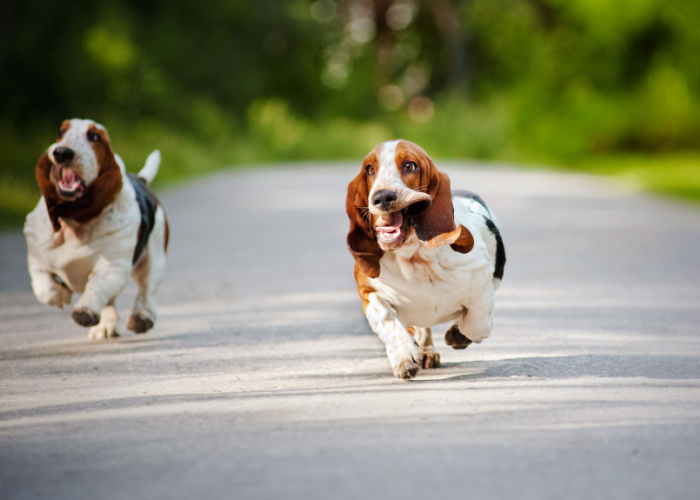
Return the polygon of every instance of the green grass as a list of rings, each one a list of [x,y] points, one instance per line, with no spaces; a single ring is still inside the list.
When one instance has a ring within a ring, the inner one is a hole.
[[[615,176],[649,192],[686,200],[696,203],[700,203],[700,153],[689,152],[683,153],[656,155],[614,155],[589,158],[575,163],[571,166],[578,171]]]
[[[401,137],[421,143],[433,156],[447,158],[479,158],[527,164],[533,156],[514,147],[508,132],[506,111],[494,107],[468,108],[456,105],[438,114],[427,124],[412,123],[405,114],[397,113],[387,117],[384,122],[356,122],[341,118],[330,118],[318,121],[306,120],[294,116],[283,101],[270,100],[251,104],[245,125],[238,125],[215,110],[207,110],[184,131],[155,121],[144,120],[136,124],[116,116],[99,119],[108,127],[114,148],[124,160],[128,171],[137,172],[142,167],[147,156],[154,149],[161,149],[162,163],[155,185],[156,189],[193,179],[223,168],[278,162],[351,158],[361,159],[376,143],[393,138]],[[548,160],[555,168],[615,176],[635,184],[646,191],[700,203],[700,152],[652,155],[630,154],[579,155],[562,161]],[[41,154],[52,141],[55,131],[49,126],[38,126],[22,135],[8,126],[0,129],[0,149],[6,153],[0,177],[0,229],[20,227],[26,215],[36,204],[40,196],[34,177],[34,165]]]
[[[143,166],[148,154],[155,149],[161,150],[162,162],[155,183],[155,189],[195,178],[224,166],[252,161],[254,157],[247,153],[244,145],[231,140],[230,147],[223,147],[210,140],[203,141],[155,123],[143,122],[134,126],[117,119],[107,122],[111,140],[115,150],[124,160],[128,171],[137,173]],[[41,126],[27,135],[32,139],[24,139],[12,131],[0,128],[0,149],[10,152],[0,176],[0,229],[19,227],[29,211],[33,209],[41,196],[35,180],[34,168],[38,158],[52,142],[55,131]],[[239,154],[234,157],[233,150]]]

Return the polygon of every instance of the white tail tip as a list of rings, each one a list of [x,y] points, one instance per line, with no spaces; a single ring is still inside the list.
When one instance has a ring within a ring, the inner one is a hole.
[[[155,149],[148,157],[143,168],[137,175],[142,178],[146,180],[146,182],[150,184],[157,174],[161,159],[160,151]]]
[[[115,160],[123,173],[127,172],[126,171],[125,165],[123,160],[118,154],[114,153]]]

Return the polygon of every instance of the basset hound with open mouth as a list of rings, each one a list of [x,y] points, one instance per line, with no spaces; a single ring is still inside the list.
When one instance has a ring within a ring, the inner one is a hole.
[[[156,319],[155,294],[163,276],[168,242],[168,225],[163,207],[148,186],[157,173],[161,155],[156,149],[148,158],[139,175],[127,174],[121,158],[113,153],[108,134],[103,126],[90,120],[64,120],[57,135],[57,140],[40,158],[36,166],[36,177],[42,196],[36,208],[27,216],[24,229],[28,250],[28,266],[34,294],[41,303],[60,307],[71,304],[72,293],[83,294],[74,306],[72,317],[80,325],[90,328],[88,338],[99,339],[117,336],[117,313],[114,305],[116,297],[125,287],[131,274],[139,288],[127,327],[137,333],[143,333],[152,328]]]
[[[456,349],[464,349],[472,342],[480,342],[491,334],[495,291],[501,282],[506,258],[497,218],[478,195],[468,191],[451,191],[449,177],[437,169],[429,156],[417,145],[402,139],[379,144],[365,157],[361,173],[348,185],[346,209],[350,222],[347,245],[355,260],[355,279],[369,325],[384,343],[395,377],[412,379],[420,368],[440,367],[440,358],[431,339],[431,327],[441,323],[455,322],[445,335],[445,342]]]

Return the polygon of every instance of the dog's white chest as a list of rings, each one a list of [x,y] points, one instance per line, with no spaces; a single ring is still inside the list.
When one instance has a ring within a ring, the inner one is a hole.
[[[394,307],[400,319],[407,325],[429,327],[456,319],[467,308],[474,289],[481,288],[483,281],[491,279],[487,255],[484,249],[476,249],[465,255],[454,251],[448,245],[435,249],[430,249],[417,242],[413,244],[405,245],[397,252],[382,256],[380,277],[371,281],[377,293]]]
[[[135,243],[138,224],[137,214],[132,210],[124,211],[121,220],[115,222],[112,213],[117,205],[110,206],[103,215],[89,222],[69,225],[64,221],[60,230],[54,231],[46,211],[46,207],[42,200],[36,208],[28,215],[24,230],[29,253],[42,263],[46,270],[55,275],[74,292],[83,293],[90,274],[104,262],[124,259],[129,264]],[[117,201],[121,202],[121,195]]]
[[[75,229],[64,225],[60,230],[55,232],[49,227],[43,228],[37,232],[26,231],[29,251],[40,258],[46,268],[58,277],[74,292],[82,293],[88,278],[88,273],[94,266],[99,254],[93,245],[85,244],[91,240],[92,227],[84,226]]]

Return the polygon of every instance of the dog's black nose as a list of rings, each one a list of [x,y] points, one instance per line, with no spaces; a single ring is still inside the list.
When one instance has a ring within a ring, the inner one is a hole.
[[[393,191],[387,189],[378,191],[373,195],[372,200],[372,204],[376,207],[382,209],[386,209],[390,207],[397,199],[397,194]]]
[[[53,155],[55,159],[58,164],[64,164],[70,162],[74,158],[75,154],[73,150],[69,148],[65,147],[58,147],[53,150]]]

